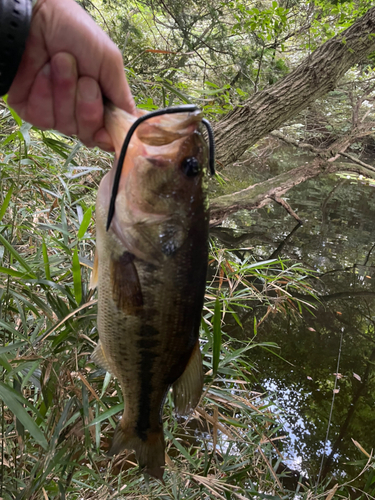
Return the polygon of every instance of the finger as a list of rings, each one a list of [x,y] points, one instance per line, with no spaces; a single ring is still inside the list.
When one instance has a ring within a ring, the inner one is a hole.
[[[53,56],[51,60],[51,72],[53,88],[53,96],[55,123],[55,128],[66,135],[71,135],[76,134],[78,129],[75,116],[76,94],[78,77],[77,72],[77,66],[75,58],[70,54],[64,52],[60,52]]]
[[[44,129],[54,128],[54,121],[53,100],[50,63],[46,63],[36,76],[28,98],[25,115],[23,118],[37,127]]]
[[[116,48],[111,50],[107,49],[99,77],[99,83],[102,89],[103,94],[116,106],[126,111],[132,115],[135,111],[136,107],[135,102],[131,93],[130,88],[125,75],[122,57],[120,51]]]
[[[86,76],[79,78],[77,86],[76,113],[76,119],[78,127],[78,137],[87,147],[95,147],[95,142],[94,137],[97,131],[103,127],[103,104],[101,91],[97,81],[92,78]]]
[[[114,151],[114,147],[112,141],[112,140],[106,129],[102,128],[94,135],[94,140],[97,146],[104,150],[108,152],[110,152]]]

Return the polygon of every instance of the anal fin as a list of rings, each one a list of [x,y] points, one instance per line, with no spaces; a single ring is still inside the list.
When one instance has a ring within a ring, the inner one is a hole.
[[[199,341],[197,341],[185,370],[181,376],[173,383],[173,394],[175,410],[178,415],[186,415],[197,406],[202,393],[203,383],[203,373],[202,358],[199,346]]]
[[[97,345],[94,350],[91,356],[92,360],[101,368],[109,372],[111,372],[111,368],[108,361],[106,357],[100,340],[99,340]]]

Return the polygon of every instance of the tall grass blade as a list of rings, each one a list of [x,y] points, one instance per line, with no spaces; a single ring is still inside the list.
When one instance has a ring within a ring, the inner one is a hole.
[[[48,443],[44,435],[37,424],[35,422],[30,416],[26,410],[20,402],[21,400],[25,405],[30,406],[25,398],[19,394],[16,398],[14,392],[5,384],[0,382],[0,397],[4,403],[9,409],[29,432],[36,442],[39,443],[46,451],[48,448]]]
[[[0,208],[0,223],[6,211],[8,207],[10,201],[14,186],[12,184],[10,188],[8,191]]]
[[[44,241],[43,240],[42,246],[43,260],[44,264],[45,274],[46,280],[51,280],[51,277],[49,259],[48,254],[47,247]]]
[[[22,125],[22,120],[13,108],[12,108],[7,104],[7,106],[13,118],[19,127],[23,126]],[[4,101],[7,103],[7,99],[3,97]]]
[[[26,278],[34,277],[34,275],[30,275],[30,273],[27,273],[13,270],[13,269],[1,266],[0,267],[0,273],[7,274],[5,275],[11,276],[17,278],[25,279]]]
[[[221,306],[219,298],[216,298],[214,310],[213,325],[213,361],[212,359],[213,367],[213,375],[215,376],[217,372],[219,364],[220,359],[221,345],[222,340],[221,325]]]
[[[78,253],[77,249],[76,247],[73,254],[72,269],[74,285],[74,293],[76,301],[78,305],[81,303],[82,299],[82,290],[81,271]]]
[[[124,410],[124,402],[120,404],[116,405],[105,411],[93,420],[90,424],[90,426],[92,426],[103,421]]]
[[[86,211],[83,217],[82,222],[78,231],[77,237],[79,238],[77,239],[82,239],[86,232],[90,223],[92,215],[92,207],[89,207]]]
[[[0,234],[0,241],[9,252],[21,265],[28,273],[36,279],[36,275],[33,273],[31,268],[16,250],[3,236],[4,235]]]
[[[16,350],[26,346],[28,344],[25,342],[17,342],[9,344],[6,346],[0,347],[0,355],[6,353],[11,352],[14,350]]]

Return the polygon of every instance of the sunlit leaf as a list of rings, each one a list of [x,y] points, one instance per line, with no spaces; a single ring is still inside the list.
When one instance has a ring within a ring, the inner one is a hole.
[[[80,239],[84,236],[91,221],[92,215],[92,207],[89,207],[86,211],[84,215],[79,229],[77,235],[78,239]]]

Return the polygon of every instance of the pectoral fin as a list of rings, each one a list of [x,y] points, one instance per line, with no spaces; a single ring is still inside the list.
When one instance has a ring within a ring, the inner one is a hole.
[[[111,372],[111,367],[110,369],[109,363],[106,357],[100,340],[99,341],[93,352],[91,356],[92,360],[101,368],[109,372]]]
[[[119,309],[125,313],[131,315],[135,315],[137,311],[143,304],[143,299],[142,292],[137,270],[134,264],[135,256],[129,252],[125,251],[121,257],[111,262],[111,280],[113,284],[113,297]]]
[[[199,342],[197,341],[191,356],[184,372],[176,381],[173,385],[173,394],[175,410],[178,415],[186,415],[193,409],[196,407],[201,396],[203,385],[203,373],[202,358],[199,346]]]

